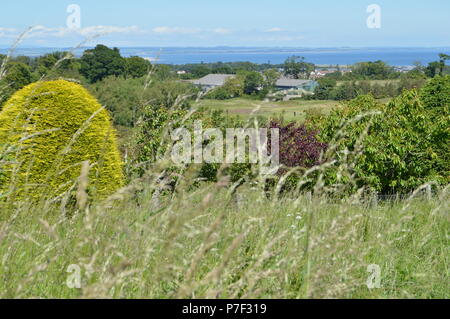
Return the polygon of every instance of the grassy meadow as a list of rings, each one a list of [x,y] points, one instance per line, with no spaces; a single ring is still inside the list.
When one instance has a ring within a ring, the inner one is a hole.
[[[125,192],[69,217],[62,211],[43,206],[28,207],[24,206],[5,217],[3,209],[0,230],[0,298],[447,298],[449,274],[449,193],[443,192],[431,200],[421,197],[376,203],[355,198],[340,202],[332,201],[324,197],[268,198],[257,188],[246,188],[233,195],[224,188],[226,180],[200,188],[194,192],[181,190],[176,197],[158,201],[147,191],[143,190],[138,201],[128,198]],[[77,265],[81,272],[81,288],[68,288],[66,282],[71,275],[68,271],[71,265]],[[380,270],[380,286],[369,289],[367,285],[371,275],[369,265],[378,265]]]

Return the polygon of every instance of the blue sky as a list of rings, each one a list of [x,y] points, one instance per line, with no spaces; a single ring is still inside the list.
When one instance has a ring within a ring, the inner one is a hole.
[[[170,46],[250,46],[331,47],[450,47],[450,0],[310,0],[240,0],[219,1],[215,0],[167,0],[163,1],[143,0],[69,0],[18,0],[2,3],[0,14],[0,46],[9,46],[19,34],[30,26],[36,26],[35,30],[30,32],[19,46],[67,47],[76,45],[88,37],[101,34],[101,36],[90,41],[88,45],[102,43],[112,46],[140,46],[147,47]],[[378,4],[381,9],[381,29],[369,29],[365,23],[369,15],[366,11],[369,4]],[[66,21],[69,14],[66,10],[69,4],[77,4],[81,10],[81,29],[68,29]]]

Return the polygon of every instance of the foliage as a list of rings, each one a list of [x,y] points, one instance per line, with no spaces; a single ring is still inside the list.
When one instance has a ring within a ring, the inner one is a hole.
[[[433,182],[446,185],[449,181],[449,162],[443,146],[449,138],[449,123],[448,116],[444,111],[431,113],[419,96],[416,90],[405,91],[402,95],[385,105],[379,104],[370,96],[362,96],[348,103],[345,108],[334,110],[330,116],[319,121],[322,140],[333,145],[333,154],[328,154],[338,161],[337,170],[329,173],[327,182],[331,184],[351,179],[356,179],[355,187],[367,186],[371,189],[384,194],[399,193],[407,193],[428,182]]]
[[[360,95],[370,94],[376,98],[379,99],[398,96],[404,90],[417,89],[422,87],[427,81],[422,77],[412,77],[405,75],[406,76],[401,76],[399,80],[389,81],[364,80],[354,81],[345,81],[338,84],[332,77],[323,77],[318,80],[319,86],[315,88],[314,95],[305,97],[306,99],[329,100],[335,100],[340,101],[353,99]]]
[[[219,111],[198,110],[194,113],[189,115],[187,110],[176,105],[170,109],[151,105],[145,107],[145,111],[141,121],[136,139],[135,152],[135,161],[138,167],[138,175],[141,175],[155,163],[168,157],[174,142],[171,138],[171,133],[178,128],[182,127],[188,129],[194,136],[194,121],[201,121],[203,129],[214,128],[219,128],[225,135],[225,130],[228,128],[240,127],[241,123],[237,120],[225,116],[223,112]],[[199,165],[192,164],[185,167],[193,166],[197,167],[197,178],[209,182],[217,180],[217,175],[221,165],[216,163],[203,163]],[[233,164],[228,171],[233,181],[236,181],[247,176],[250,170],[249,165]],[[169,167],[170,171],[182,172],[184,169],[173,165]],[[209,141],[204,141],[204,147]]]
[[[9,62],[6,67],[6,75],[2,78],[0,78],[0,111],[2,105],[5,101],[11,97],[14,92],[33,82],[34,78],[30,68],[25,64],[18,62]]]
[[[438,74],[438,70],[440,67],[440,63],[435,61],[436,62],[430,62],[426,68],[425,69],[425,74],[429,77],[433,78],[434,77]]]
[[[195,96],[197,92],[196,88],[189,84],[172,81],[165,81],[157,80],[153,81],[146,87],[145,78],[131,79],[111,76],[90,86],[90,90],[97,98],[111,113],[115,124],[128,127],[134,127],[143,113],[143,109],[145,105],[150,104],[167,108],[171,107],[176,100],[181,100],[184,107],[188,106],[189,98]],[[159,75],[154,74],[155,77]]]
[[[433,108],[443,108],[449,110],[450,106],[450,76],[448,75],[443,77],[439,76],[434,78],[425,86],[421,92],[421,98],[426,107]]]
[[[239,97],[246,95],[250,95],[264,97],[268,93],[269,85],[263,75],[258,72],[250,71],[239,71],[237,75],[232,78],[228,79],[223,86],[218,87],[212,90],[205,95],[205,98],[211,99],[224,100]]]
[[[274,89],[276,85],[277,80],[280,78],[281,74],[275,69],[268,69],[263,72],[264,80],[264,87],[268,88],[270,90]]]
[[[115,48],[111,49],[103,45],[97,45],[93,50],[86,50],[81,58],[81,66],[80,73],[84,76],[92,83],[94,83],[112,75],[119,76],[124,74],[126,69],[126,64],[125,59],[121,57],[119,49]]]
[[[352,74],[359,75],[366,79],[385,79],[392,78],[395,74],[392,67],[391,67],[382,61],[377,61],[373,62],[369,61],[370,62],[363,62],[355,64],[352,68]]]
[[[126,77],[137,78],[143,77],[149,73],[151,66],[150,62],[140,57],[134,56],[133,57],[125,58],[125,75]]]
[[[292,57],[287,58],[287,59],[284,64],[284,72],[285,76],[291,77],[295,79],[307,79],[309,78],[311,73],[315,68],[314,64],[305,62],[305,58],[303,57],[292,56]]]
[[[220,87],[214,89],[207,93],[204,97],[210,99],[222,100],[231,99],[236,97],[240,97],[244,95],[244,80],[243,76],[239,75],[232,78],[227,79],[224,85]]]
[[[245,72],[243,73],[244,81],[244,93],[250,95],[258,93],[260,89],[264,86],[264,77],[258,72],[253,72]]]
[[[313,95],[315,99],[324,100],[330,99],[332,96],[332,92],[334,88],[335,90],[336,84],[336,80],[326,77],[324,77],[317,80],[317,81],[319,85],[315,88],[314,93],[314,95]]]
[[[12,192],[18,196],[36,200],[42,196],[55,197],[73,189],[80,174],[80,166],[83,161],[89,161],[91,166],[89,176],[91,188],[90,192],[100,198],[110,194],[123,184],[122,166],[114,130],[111,125],[109,115],[83,87],[74,83],[61,80],[55,81],[34,83],[16,92],[6,104],[0,114],[0,140],[10,147],[17,148],[13,161],[5,166],[6,176],[0,187],[2,192]]]
[[[171,130],[181,127],[183,119],[186,115],[187,111],[181,108],[173,108],[171,109],[155,105],[145,105],[143,115],[140,121],[139,130],[136,137],[135,154],[135,160],[139,165],[139,174],[143,174],[150,164],[154,163],[164,157],[168,148],[170,147],[170,142],[169,144]]]
[[[319,141],[317,137],[319,132],[306,126],[305,124],[298,124],[294,122],[284,125],[276,121],[271,121],[269,128],[275,128],[279,129],[280,145],[279,144],[280,156],[280,163],[286,167],[291,168],[296,167],[309,168],[320,164],[320,158],[322,153],[326,150],[327,146],[326,144]]]
[[[89,89],[102,105],[109,111],[112,116],[114,124],[129,127],[133,127],[141,115],[142,113],[142,106],[148,95],[143,88],[145,82],[141,79],[127,79],[120,77],[111,76],[91,85]]]

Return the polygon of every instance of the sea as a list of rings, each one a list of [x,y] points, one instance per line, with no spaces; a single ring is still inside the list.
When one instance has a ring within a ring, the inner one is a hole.
[[[160,64],[172,64],[176,65],[196,63],[231,62],[246,61],[261,64],[266,63],[281,64],[290,56],[304,57],[306,61],[319,65],[349,65],[359,62],[381,60],[393,66],[410,66],[417,62],[424,64],[438,60],[438,53],[450,54],[450,47],[434,48],[289,48],[281,47],[277,48],[271,47],[175,47],[124,47],[119,49],[123,57],[139,56]],[[72,51],[72,49],[68,48],[16,48],[12,55],[16,56],[21,55],[35,57],[56,51]],[[73,51],[75,56],[81,56],[86,48],[80,48]],[[0,48],[0,54],[7,54],[9,50],[5,48]]]

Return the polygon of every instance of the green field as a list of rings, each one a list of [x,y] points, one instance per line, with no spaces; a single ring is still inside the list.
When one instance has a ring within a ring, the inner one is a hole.
[[[340,103],[336,101],[331,101],[327,100],[323,101],[317,101],[313,100],[309,101],[303,100],[297,100],[274,102],[270,102],[239,98],[227,100],[210,100],[206,99],[202,100],[195,105],[195,107],[203,107],[210,109],[221,110],[231,115],[237,115],[246,118],[253,114],[265,117],[267,118],[282,117],[287,120],[303,121],[307,112],[312,112],[316,114],[322,114],[326,115],[332,108],[338,106]]]
[[[70,217],[62,215],[58,209],[24,206],[19,210],[2,210],[0,226],[0,298],[448,298],[449,260],[449,246],[448,193],[444,193],[430,201],[422,198],[396,202],[380,202],[376,205],[352,201],[336,203],[321,197],[273,200],[262,196],[263,192],[247,188],[239,190],[239,195],[231,196],[218,182],[173,198],[161,198],[161,203],[156,203],[150,189],[146,189],[140,203],[131,198],[101,203]],[[79,269],[80,288],[68,285]],[[379,285],[372,286],[374,273],[374,269],[379,269]]]

